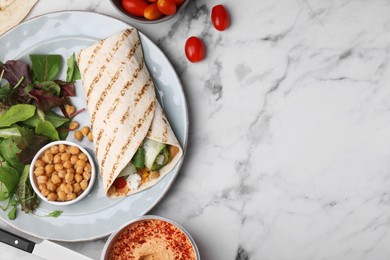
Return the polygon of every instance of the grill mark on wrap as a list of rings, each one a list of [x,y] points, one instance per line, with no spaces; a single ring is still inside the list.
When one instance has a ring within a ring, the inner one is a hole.
[[[115,160],[115,164],[113,166],[111,173],[115,172],[121,159],[128,148],[130,146],[131,142],[137,133],[144,122],[147,116],[152,112],[155,107],[155,100],[153,100],[145,111],[142,117],[138,119],[138,124],[133,128],[126,142],[122,147]],[[107,186],[106,188],[110,187],[113,181],[113,176],[112,173],[108,179]]]
[[[96,139],[96,145],[95,143],[96,149],[96,154],[98,157],[99,145],[103,132],[103,129],[100,129]]]
[[[96,46],[93,51],[87,63],[87,65],[82,74],[85,74],[90,67],[90,64],[91,66],[93,60],[96,56],[97,53],[101,48],[104,42],[105,41],[100,41]]]
[[[126,91],[130,88],[134,81],[138,76],[139,72],[143,69],[144,65],[144,61],[142,61],[139,67],[140,68],[137,68],[133,75],[133,76],[132,80],[126,82],[122,89],[120,93],[120,96],[116,98],[113,104],[109,110],[105,119],[104,118],[104,122],[108,122],[106,121],[109,120],[113,112],[115,111],[118,104],[122,96],[123,97],[126,93]],[[139,42],[138,40],[127,56],[128,59],[132,59],[131,58],[134,54],[136,50],[139,46]],[[149,80],[143,87],[141,91],[142,91],[142,95],[145,90],[145,86],[146,87],[150,85]]]
[[[97,113],[101,105],[105,99],[112,87],[119,78],[120,74],[123,70],[122,68],[119,68],[115,73],[113,77],[110,82],[99,97],[99,98],[95,106],[94,112],[93,113],[91,117],[91,126],[93,126],[96,116]]]
[[[138,39],[135,43],[133,47],[128,53],[126,57],[129,59],[131,59],[135,53],[138,48],[141,44],[140,40]]]
[[[121,37],[115,44],[111,51],[106,58],[106,62],[109,63],[124,41],[130,36],[133,29],[128,29],[122,33]],[[89,87],[87,94],[87,104],[89,101],[89,99],[93,89],[96,84],[98,83],[102,76],[106,68],[106,67],[105,63],[99,70],[98,74],[95,76],[92,82]],[[96,48],[94,49],[94,53],[93,56],[95,57],[98,51],[100,50],[101,46],[100,47],[95,53]],[[106,40],[102,40],[98,45],[102,45]],[[88,65],[89,65],[91,65],[91,58],[88,62]],[[85,74],[85,73],[89,67],[89,66],[86,67],[88,68],[85,69],[83,74]]]
[[[162,133],[162,142],[165,143],[166,143],[168,138],[167,139],[168,133],[168,123],[167,121],[163,116],[162,119],[164,123],[164,129]]]
[[[141,89],[140,92],[137,93],[135,98],[134,101],[135,106],[137,106],[137,105],[143,96],[148,87],[151,85],[151,78],[148,79],[148,80]]]
[[[104,167],[107,157],[107,156],[109,152],[113,142],[114,142],[116,138],[116,134],[118,130],[118,128],[115,128],[113,134],[113,136],[109,141],[105,149],[105,150],[101,164],[101,172],[103,176]]]

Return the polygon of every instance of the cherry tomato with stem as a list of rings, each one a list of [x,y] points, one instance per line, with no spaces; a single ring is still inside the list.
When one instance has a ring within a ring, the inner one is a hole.
[[[116,189],[120,189],[124,188],[127,184],[126,179],[123,177],[119,177],[117,178],[116,178],[113,184]]]
[[[172,15],[176,13],[177,8],[174,0],[158,0],[157,2],[157,6],[160,12],[166,15]]]
[[[159,10],[157,6],[157,3],[153,3],[149,5],[148,6],[144,11],[144,17],[149,20],[155,20],[163,16],[163,15]]]
[[[130,14],[141,17],[144,17],[144,11],[148,5],[149,4],[142,0],[122,0],[122,4],[125,10]]]
[[[204,59],[205,55],[205,47],[202,40],[199,38],[195,36],[192,36],[188,38],[185,44],[185,52],[187,59],[191,62],[198,62]]]
[[[211,17],[212,23],[217,30],[222,31],[229,27],[230,23],[230,19],[229,14],[225,7],[222,5],[217,5],[212,8]]]

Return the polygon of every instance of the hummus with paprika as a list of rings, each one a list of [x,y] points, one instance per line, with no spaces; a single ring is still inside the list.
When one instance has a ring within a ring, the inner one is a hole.
[[[131,224],[118,233],[109,250],[109,259],[112,260],[130,259],[139,260],[196,260],[196,254],[192,243],[183,231],[174,225],[163,220],[151,219],[141,220]]]

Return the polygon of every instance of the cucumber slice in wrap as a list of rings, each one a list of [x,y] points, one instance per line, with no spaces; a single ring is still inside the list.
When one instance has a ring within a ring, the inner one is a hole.
[[[151,169],[151,170],[155,171],[160,169],[168,163],[170,158],[169,153],[168,146],[165,146],[157,157]]]
[[[158,157],[160,153],[167,145],[162,143],[157,142],[147,138],[145,138],[144,142],[143,147],[145,151],[145,166],[150,169],[152,169],[157,157]]]
[[[123,177],[127,176],[131,174],[137,173],[137,169],[136,168],[132,163],[129,163],[121,172],[118,176],[119,177]]]

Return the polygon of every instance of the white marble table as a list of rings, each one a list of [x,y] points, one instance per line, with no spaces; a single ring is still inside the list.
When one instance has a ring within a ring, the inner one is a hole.
[[[183,83],[188,101],[191,121],[190,141],[187,156],[179,177],[170,192],[151,213],[168,217],[184,225],[197,241],[203,260],[294,259],[376,259],[390,259],[390,14],[390,2],[383,0],[362,1],[344,0],[334,1],[312,0],[217,1],[197,0],[189,4],[183,16],[158,25],[134,25],[156,42],[172,61]],[[88,10],[121,17],[107,0],[40,0],[28,17],[61,10]],[[193,65],[187,61],[183,52],[184,41],[191,35],[202,36],[207,47],[207,59]],[[226,32],[218,32],[211,26],[209,15],[212,5],[224,3],[231,12],[232,25]],[[101,240],[79,243],[60,243],[97,260],[106,240]]]

